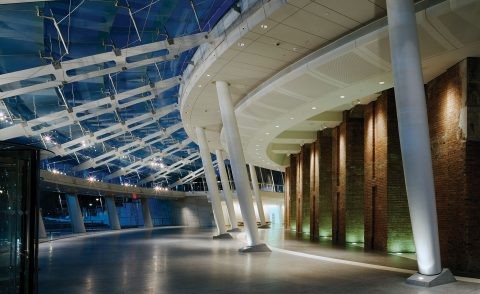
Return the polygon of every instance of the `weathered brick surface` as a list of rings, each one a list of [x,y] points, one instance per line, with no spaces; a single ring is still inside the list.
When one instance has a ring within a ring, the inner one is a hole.
[[[466,168],[467,180],[465,204],[465,208],[467,227],[466,237],[465,263],[457,271],[473,272],[480,273],[480,200],[480,58],[467,58],[467,81],[466,85],[468,114],[467,127],[466,160]]]
[[[388,221],[388,228],[387,251],[392,252],[413,252],[415,251],[409,211],[407,194],[405,184],[403,167],[399,137],[394,92],[391,90],[386,92],[387,114],[387,141],[387,189]]]
[[[480,159],[480,142],[478,132],[480,128],[480,122],[477,110],[480,105],[479,92],[479,59],[472,58],[461,62],[427,84],[427,103],[432,153],[432,157],[438,218],[442,264],[453,269],[456,273],[471,272],[480,273],[480,239],[479,235],[480,221],[479,181]]]
[[[386,124],[383,128],[378,126],[380,121],[385,123],[385,110],[383,106],[387,103],[381,103],[383,95],[376,100],[365,106],[365,147],[364,151],[365,157],[365,184],[364,191],[365,203],[364,207],[365,219],[365,248],[380,250],[386,250],[387,244],[387,220],[386,161],[387,149],[385,137],[386,133]]]
[[[312,239],[317,239],[319,235],[319,179],[320,181],[319,172],[319,154],[319,140],[318,138],[314,143],[310,144],[310,165],[309,169],[310,175],[309,174],[310,184],[310,235]]]
[[[319,229],[319,236],[326,237],[332,237],[332,213],[333,209],[332,205],[333,193],[333,183],[334,179],[332,165],[333,158],[332,147],[332,129],[325,129],[319,133],[318,146],[319,150],[319,182],[318,180],[319,188],[319,199],[318,203],[319,207],[318,225]]]
[[[289,202],[289,213],[288,211],[289,219],[289,226],[291,230],[297,230],[297,204],[296,206],[297,198],[297,171],[297,155],[290,155],[290,162],[289,185],[289,189],[290,193]]]
[[[396,118],[396,110],[393,90],[385,91],[377,100],[365,107],[365,208],[365,248],[393,252],[410,252],[414,251],[407,199],[404,180],[398,132],[398,124]]]
[[[334,243],[341,244],[345,243],[345,169],[345,131],[346,133],[345,121],[340,125],[332,130],[332,168],[333,172],[332,181],[332,206],[333,210],[332,215],[333,215],[332,222],[332,240]]]
[[[364,192],[364,133],[363,129],[364,125],[363,112],[362,106],[360,105],[355,107],[346,113],[345,145],[345,224],[346,242],[364,242]],[[357,111],[359,116],[356,115]]]
[[[363,111],[358,111],[360,105],[351,110],[344,112],[344,120],[339,126],[334,129],[332,137],[333,149],[334,186],[333,201],[334,216],[333,221],[333,242],[341,244],[348,242],[363,242],[364,238],[364,197],[363,192],[364,182],[364,158]]]
[[[290,228],[290,199],[291,195],[290,188],[290,173],[291,167],[289,166],[285,168],[284,189],[284,227],[286,228]]]
[[[301,218],[299,215],[297,218],[298,225],[297,226],[297,233],[310,234],[310,205],[311,207],[310,198],[310,168],[311,144],[306,144],[302,146],[300,154],[300,162],[299,169],[301,178],[297,184],[297,192],[298,202],[300,211]]]
[[[393,90],[383,92],[377,101],[365,106],[363,111],[365,118],[357,117],[358,109],[344,113],[344,120],[338,127],[319,132],[318,141],[302,148],[301,154],[290,156],[290,167],[287,171],[289,192],[287,211],[290,229],[311,228],[314,236],[317,219],[319,236],[332,235],[333,243],[358,242],[365,240],[366,248],[390,251],[413,251],[411,229],[404,181]],[[426,85],[428,116],[429,122],[441,251],[443,266],[448,267],[458,274],[480,275],[480,78],[480,58],[470,58],[454,66]],[[312,217],[306,221],[307,215]]]

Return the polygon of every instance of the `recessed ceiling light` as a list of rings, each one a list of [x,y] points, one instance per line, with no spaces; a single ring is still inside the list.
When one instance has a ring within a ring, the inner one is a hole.
[[[267,29],[268,27],[268,25],[264,24],[262,24],[261,27],[263,29]]]
[[[293,47],[293,51],[297,51],[297,48],[295,47]]]
[[[268,132],[264,133],[267,135],[270,135],[270,133]]]
[[[261,145],[257,144],[256,147],[259,147]]]
[[[200,88],[203,86],[200,84],[197,86]]]
[[[294,120],[294,117],[290,117],[291,120]]]
[[[277,128],[279,128],[279,125],[274,126]]]
[[[346,97],[343,95],[341,95],[340,98],[342,98],[342,99]]]
[[[315,107],[310,108],[313,110],[314,110],[318,109]]]
[[[207,73],[207,77],[210,77],[212,75],[208,74]]]
[[[244,47],[245,45],[245,43],[241,42],[240,42],[236,44],[240,47]]]
[[[384,81],[380,81],[379,84],[382,85],[386,83]]]

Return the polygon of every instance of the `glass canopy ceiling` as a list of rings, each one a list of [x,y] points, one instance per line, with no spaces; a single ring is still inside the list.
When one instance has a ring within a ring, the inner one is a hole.
[[[201,168],[197,146],[189,140],[181,125],[180,115],[176,107],[181,76],[201,41],[225,13],[230,10],[236,1],[210,0],[165,0],[135,1],[69,0],[10,4],[0,5],[0,91],[0,139],[34,145],[56,151],[56,156],[42,160],[42,168],[74,176],[126,184],[168,185]],[[106,52],[117,59],[103,58]],[[148,48],[142,45],[156,43],[154,47]],[[119,59],[127,62],[120,65]]]

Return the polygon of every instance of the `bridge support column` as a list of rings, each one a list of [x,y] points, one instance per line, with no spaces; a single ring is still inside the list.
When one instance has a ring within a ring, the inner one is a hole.
[[[141,198],[142,207],[142,211],[144,222],[144,227],[147,228],[152,228],[153,226],[153,224],[152,220],[148,203],[148,198]]]
[[[65,194],[67,205],[68,210],[71,222],[72,228],[73,233],[84,233],[86,232],[80,207],[77,195],[71,194]]]
[[[106,203],[109,221],[110,227],[110,229],[115,230],[120,230],[121,228],[117,211],[115,203],[115,197],[105,197],[105,201]]]
[[[47,235],[43,219],[42,214],[42,209],[39,209],[38,218],[39,227],[38,232],[38,239],[47,238]]]

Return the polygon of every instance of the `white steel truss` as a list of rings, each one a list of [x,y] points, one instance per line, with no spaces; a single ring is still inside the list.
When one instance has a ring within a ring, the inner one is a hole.
[[[116,49],[110,52],[103,53],[37,67],[4,74],[0,76],[0,87],[4,88],[0,95],[0,99],[11,97],[36,91],[61,86],[61,85],[101,76],[129,69],[178,58],[180,53],[203,44],[209,40],[208,34],[204,33],[199,33],[191,35],[179,37],[123,49]],[[167,50],[167,54],[156,57],[148,57],[149,54],[162,51]],[[21,86],[22,81],[29,86]],[[48,81],[39,81],[43,79]]]
[[[179,185],[186,184],[194,180],[200,176],[204,174],[204,167],[201,167],[195,171],[190,173],[184,177],[178,180],[174,183],[169,185],[169,188],[172,188]],[[214,168],[216,168],[217,164],[217,163],[216,159],[213,163]]]
[[[148,182],[157,180],[157,179],[165,176],[179,169],[184,166],[189,164],[199,159],[201,154],[197,153],[193,153],[187,157],[165,168],[160,171],[153,174],[139,181],[139,184],[143,184]]]
[[[148,147],[163,140],[169,136],[176,131],[183,127],[182,123],[178,123],[170,127],[165,130],[161,130],[149,135],[114,149],[99,156],[90,159],[72,168],[72,171],[79,171],[100,166],[137,151]],[[182,147],[187,145],[191,142],[191,138],[184,141],[170,146],[164,151],[159,154],[162,156],[167,156],[171,154],[171,153],[166,154],[165,151],[169,150],[173,145],[173,148]]]
[[[104,142],[132,131],[137,130],[156,122],[160,118],[175,110],[177,108],[177,104],[172,104],[161,108],[152,113],[146,113],[123,122],[117,123],[93,133],[88,134],[64,143],[50,148],[50,150],[54,152],[56,156],[64,156],[84,149],[98,143]]]
[[[14,125],[0,130],[0,140],[6,140],[22,136],[30,136],[39,135],[46,132],[63,127],[107,113],[115,111],[118,108],[124,108],[153,99],[159,94],[179,84],[181,79],[178,77],[174,77],[169,79],[163,80],[153,84],[126,91],[115,95],[113,94],[97,100],[78,106],[46,115],[23,123]],[[124,103],[121,102],[141,94],[146,95]]]
[[[144,158],[118,170],[117,171],[106,176],[105,179],[106,180],[112,179],[116,177],[128,175],[129,174],[138,171],[142,168],[146,167],[152,162],[150,161],[159,158],[164,158],[173,154],[181,150],[184,146],[188,145],[191,141],[191,139],[187,139],[183,141],[172,145],[165,149],[160,152],[154,153]],[[159,141],[163,139],[164,138],[160,138]]]

